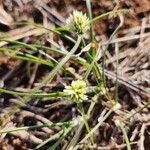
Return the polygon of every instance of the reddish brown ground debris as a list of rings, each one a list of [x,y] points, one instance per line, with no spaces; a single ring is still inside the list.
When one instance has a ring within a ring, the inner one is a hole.
[[[116,36],[111,42],[114,43],[119,43],[119,64],[118,69],[119,95],[119,99],[122,106],[121,110],[117,113],[113,113],[99,129],[94,136],[96,144],[99,148],[104,150],[111,149],[127,149],[121,133],[115,125],[114,123],[114,119],[124,117],[124,112],[133,112],[144,106],[149,101],[150,85],[149,79],[150,75],[150,54],[149,50],[150,46],[150,35],[148,36],[150,29],[150,0],[120,0],[117,5],[110,0],[92,0],[92,5],[93,17],[97,16],[117,8],[117,9],[126,8],[130,10],[124,16],[124,23],[121,27]],[[42,30],[27,26],[16,25],[15,22],[25,20],[32,21],[46,25],[50,28],[65,24],[65,19],[73,9],[76,9],[85,12],[87,11],[86,7],[85,0],[4,0],[0,0],[0,38],[8,38],[14,40],[19,40],[28,43],[39,43],[48,46],[52,46],[50,41],[58,43],[66,48],[71,46],[58,37],[51,34],[42,36],[46,32]],[[48,101],[50,100],[41,101],[35,98],[30,101],[27,106],[13,116],[3,127],[7,128],[17,126],[27,126],[41,123],[45,123],[71,120],[73,115],[78,114],[75,104],[66,103],[63,101]],[[50,71],[49,67],[41,66],[31,63],[27,63],[10,58],[5,51],[4,55],[0,53],[0,80],[4,80],[6,89],[17,90],[26,92],[30,91],[34,84],[42,80],[46,74]],[[4,150],[29,149],[34,147],[39,144],[57,131],[57,128],[44,128],[40,130],[26,131],[0,136],[0,150]],[[145,150],[149,150],[150,140],[149,136],[150,130],[150,126],[149,109],[145,109],[143,113],[135,115],[126,126],[130,140],[132,144],[132,150],[142,149],[144,143]],[[120,21],[118,16],[110,16],[94,23],[96,38],[103,47],[104,44],[118,26]],[[116,57],[114,51],[115,47],[113,43],[108,48],[106,52],[105,73],[107,80],[107,85],[111,96],[114,98],[115,80]],[[64,89],[62,83],[68,83],[75,78],[67,72],[61,72],[56,77],[54,81],[43,88],[43,92],[48,92]],[[0,96],[0,115],[12,109],[12,106],[16,105],[18,97],[14,97],[4,94]],[[90,121],[92,127],[96,125],[97,119],[108,104],[106,104],[106,98],[100,97],[98,102],[94,108]],[[72,67],[76,73],[81,74],[86,71],[73,60],[72,61],[67,62],[65,67]],[[95,77],[91,76],[89,77],[90,85],[96,85]],[[62,58],[58,55],[48,53],[53,57],[60,60]],[[63,142],[63,145],[69,141],[72,136],[68,136]],[[1,42],[0,47],[8,48],[6,43]],[[24,52],[29,49],[21,49],[20,47],[19,51]],[[85,109],[89,106],[89,103],[84,103]],[[74,114],[70,111],[74,109]],[[97,148],[91,147],[91,149],[99,149]],[[58,149],[62,150],[61,145]],[[102,61],[100,57],[99,64]],[[29,134],[32,138],[29,139]],[[80,149],[87,149],[83,147]]]

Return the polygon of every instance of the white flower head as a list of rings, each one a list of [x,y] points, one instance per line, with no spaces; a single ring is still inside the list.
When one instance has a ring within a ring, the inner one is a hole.
[[[72,81],[71,85],[69,86],[65,86],[64,92],[71,97],[71,99],[77,103],[79,103],[83,101],[83,100],[87,100],[87,95],[86,94],[87,90],[86,83],[82,80],[78,80],[76,81]]]
[[[121,123],[120,120],[116,119],[115,121],[115,125],[118,126],[120,126]]]
[[[73,11],[72,15],[71,13],[70,15],[66,22],[67,24],[68,29],[74,31],[78,34],[82,34],[86,32],[90,27],[89,26],[89,19],[86,14],[81,13],[83,12],[78,11],[74,10],[76,11]]]
[[[121,104],[120,103],[116,103],[113,107],[113,110],[116,111],[120,109],[121,108]]]

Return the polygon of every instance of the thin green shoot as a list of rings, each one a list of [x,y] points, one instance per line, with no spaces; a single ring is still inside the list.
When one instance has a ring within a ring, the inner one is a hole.
[[[105,17],[114,13],[124,13],[128,12],[128,9],[120,9],[116,11],[113,10],[98,16],[97,16],[90,21],[90,22],[94,22]]]
[[[74,147],[74,150],[77,150],[78,149],[80,144],[84,143],[95,131],[96,133],[96,131],[102,124],[110,115],[113,111],[113,109],[111,109],[106,113],[107,114],[100,119],[102,120],[99,120],[98,124],[90,131],[91,132],[87,134],[79,143],[79,144]]]
[[[86,4],[88,12],[88,14],[91,21],[93,17],[92,16],[91,2],[90,0],[86,0]],[[90,22],[90,34],[91,42],[94,42],[94,33],[93,22]]]
[[[67,147],[66,150],[72,150],[74,148],[78,141],[82,132],[83,126],[84,128],[84,123],[82,122],[78,128],[78,129],[75,134],[74,136]],[[91,112],[93,109],[96,103],[99,96],[99,94],[97,94],[92,98],[90,106],[88,109],[87,113],[87,117],[89,120]]]
[[[70,122],[66,122],[52,123],[40,125],[27,126],[21,127],[17,127],[6,129],[0,130],[0,134],[8,133],[20,131],[25,130],[31,130],[41,128],[47,127],[62,126],[68,126],[72,124],[74,124],[74,122],[72,121],[68,121]]]
[[[119,50],[118,43],[115,43],[115,47],[116,61],[116,84],[115,97],[116,102],[118,102],[118,73],[119,59],[118,61],[119,54]]]
[[[3,51],[3,53],[11,58],[19,59],[22,60],[29,61],[40,64],[46,65],[50,67],[54,67],[55,66],[52,62],[53,60],[54,62],[53,58],[51,62],[50,60],[49,58],[49,60],[45,60],[41,58],[34,56],[30,54],[24,53],[19,51],[15,51],[7,48],[0,48],[0,51]],[[56,61],[55,62],[56,64]]]
[[[83,119],[83,121],[85,125],[87,132],[90,134],[90,128],[87,120],[88,120],[85,113],[84,108],[82,104],[83,103],[79,103],[78,106],[79,109]],[[91,143],[94,144],[94,140],[92,135],[90,135],[90,138]]]
[[[24,96],[33,97],[41,98],[46,97],[50,97],[48,98],[52,97],[50,98],[58,97],[56,98],[60,97],[64,97],[67,96],[63,93],[65,92],[55,92],[51,93],[53,92],[49,93],[42,93],[44,92],[40,93],[28,92],[22,92],[18,91],[17,93],[17,91],[13,91],[0,88],[0,93],[3,93],[12,95],[24,97]]]
[[[60,135],[61,137],[64,132],[64,130],[60,130],[59,132],[51,136],[46,140],[34,148],[33,150],[37,150],[40,149],[45,145],[50,142],[56,140],[60,138]]]
[[[48,150],[55,150],[61,142],[67,135],[72,129],[72,128],[76,126],[77,125],[74,124],[70,125],[67,129],[65,126],[64,131],[64,132],[62,136],[61,136],[57,142],[50,147],[49,146]]]
[[[120,128],[122,132],[127,146],[127,150],[131,150],[130,141],[129,143],[129,138],[128,138],[126,130],[125,130],[123,122],[119,121],[121,120],[116,120],[116,125]]]
[[[81,40],[81,38],[79,35],[76,43],[72,49],[68,53],[55,68],[49,73],[37,87],[33,88],[32,92],[34,93],[44,86],[47,82],[51,82],[52,80],[58,72],[63,66],[72,56],[78,48],[80,44]],[[3,117],[0,117],[0,124],[2,124],[12,115],[20,108],[20,105],[16,105],[18,106],[11,107],[13,108],[8,112],[3,115]],[[24,99],[24,103],[28,102],[30,100],[30,96],[26,96],[22,98]]]

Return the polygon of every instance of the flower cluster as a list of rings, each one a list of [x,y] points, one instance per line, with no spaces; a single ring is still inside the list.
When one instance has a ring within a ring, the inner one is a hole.
[[[78,34],[82,34],[86,32],[90,27],[89,26],[89,19],[86,14],[84,14],[81,12],[75,10],[75,12],[74,10],[72,14],[70,14],[70,15],[66,22],[67,24],[68,29],[74,31]]]
[[[82,80],[78,80],[76,81],[72,81],[71,85],[69,86],[65,86],[64,92],[71,97],[71,98],[74,102],[79,103],[83,101],[83,100],[87,100],[87,98],[86,94],[87,90],[86,83]]]

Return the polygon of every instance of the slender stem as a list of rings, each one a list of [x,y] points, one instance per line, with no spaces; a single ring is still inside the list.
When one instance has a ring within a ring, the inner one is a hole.
[[[51,136],[43,142],[33,149],[34,150],[38,150],[39,149],[49,142],[57,139],[63,134],[64,130],[60,130],[60,131],[52,136]]]
[[[27,92],[13,91],[0,88],[0,93],[4,93],[18,96],[23,96],[38,97],[62,97],[66,96],[63,92],[59,92],[49,93],[39,93]]]
[[[71,124],[74,124],[74,122],[72,121],[68,122],[60,123],[62,122],[58,123],[52,123],[40,125],[29,126],[21,127],[12,128],[0,130],[0,134],[7,133],[8,133],[24,130],[30,130],[40,128],[46,127],[61,126],[67,126]]]
[[[58,28],[58,31],[57,28],[52,29],[44,27],[43,25],[34,23],[32,22],[18,22],[15,24],[22,24],[26,25],[24,24],[31,25],[32,25],[38,28],[41,28],[51,32],[59,35],[69,41],[73,43],[77,43],[76,42],[74,39],[67,35],[60,32]]]
[[[85,126],[88,133],[89,135],[90,131],[90,128],[88,124],[86,115],[83,107],[82,103],[78,103],[78,106],[80,110],[81,114],[82,115]],[[94,144],[94,141],[92,135],[90,133],[90,139],[92,144]]]
[[[74,136],[67,147],[66,150],[72,150],[73,148],[76,144],[82,132],[82,129],[84,125],[84,123],[82,122],[79,127]],[[89,118],[90,116],[90,114],[94,107],[96,103],[99,96],[99,94],[95,95],[92,99],[90,106],[87,113],[88,116],[86,117]]]
[[[118,43],[115,43],[115,47],[116,59],[116,84],[115,97],[116,102],[118,102],[118,70],[119,60],[118,61],[119,54],[119,50]]]
[[[128,9],[120,9],[116,11],[114,11],[114,10],[103,14],[96,17],[91,20],[90,22],[94,22],[100,19],[113,13],[122,13],[120,12],[124,13],[128,11]]]
[[[84,143],[90,136],[92,134],[97,130],[100,126],[109,116],[113,111],[113,107],[112,109],[110,109],[104,117],[100,120],[99,121],[97,125],[91,130],[89,134],[88,134],[82,139],[78,145],[74,147],[74,150],[77,150],[79,148],[79,144]]]
[[[60,143],[63,139],[63,137],[64,139],[66,135],[71,131],[74,126],[75,128],[75,124],[70,125],[68,128],[65,127],[63,135],[61,136],[57,142],[47,149],[50,150],[55,150]]]
[[[47,82],[51,82],[52,80],[58,72],[63,66],[72,56],[78,48],[80,44],[81,40],[81,36],[78,36],[78,38],[74,46],[70,51],[61,61],[46,77],[44,79],[37,87],[33,88],[32,92],[34,93],[36,92],[44,86]],[[12,108],[9,112],[5,113],[3,117],[0,117],[0,125],[7,121],[7,119],[17,111],[21,106],[18,105],[13,107]],[[22,101],[25,103],[29,101],[30,99],[30,97],[28,96],[23,97],[24,100]]]
[[[36,92],[38,93],[30,92],[26,92],[14,91],[6,89],[0,88],[0,93],[3,93],[17,96],[24,97],[22,96],[36,97],[40,98],[47,97],[55,98],[55,97],[59,98],[57,97],[63,97],[67,96],[66,93],[62,92],[58,92],[48,93]],[[93,87],[88,89],[87,88],[87,93],[91,93],[96,91],[97,90],[99,89],[97,87]]]
[[[122,122],[120,120],[119,126],[122,131],[123,134],[126,142],[127,148],[127,150],[131,150],[131,148],[128,136],[127,135],[126,131]]]
[[[150,100],[149,98],[149,102],[143,106],[143,107],[138,109],[135,113],[132,114],[128,117],[123,120],[124,121],[128,120],[134,116],[135,114],[139,113],[144,109],[148,107],[150,107]]]
[[[86,0],[86,4],[89,16],[90,20],[92,20],[92,15],[91,2],[90,0]],[[91,42],[94,42],[94,33],[93,22],[90,22],[90,34]]]

